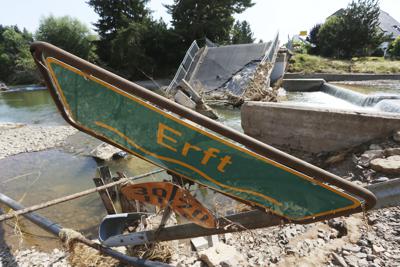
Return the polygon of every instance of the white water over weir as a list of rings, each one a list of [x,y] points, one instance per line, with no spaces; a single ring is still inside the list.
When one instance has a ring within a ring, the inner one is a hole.
[[[381,93],[370,95],[366,95],[328,83],[322,83],[321,91],[359,106],[364,107],[374,107],[382,111],[389,112],[400,112],[400,94],[391,94]]]
[[[360,110],[368,110],[380,112],[400,113],[400,86],[397,94],[397,90],[391,90],[389,93],[385,92],[379,92],[380,88],[377,88],[375,93],[369,94],[364,94],[350,89],[344,88],[338,85],[329,83],[322,79],[285,79],[283,86],[288,92],[303,92],[305,95],[319,92],[330,96],[342,101],[345,101],[351,105],[354,105],[354,109],[360,108]],[[328,105],[333,107],[332,105]]]

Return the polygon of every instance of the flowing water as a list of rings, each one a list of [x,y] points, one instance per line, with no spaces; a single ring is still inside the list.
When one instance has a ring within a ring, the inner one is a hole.
[[[54,103],[47,90],[20,90],[18,91],[4,92],[0,94],[0,122],[12,122],[33,124],[60,125],[66,124],[56,110]]]
[[[336,82],[331,84],[351,90],[350,93],[342,90],[335,92],[326,93],[322,91],[314,92],[288,92],[287,99],[283,102],[289,102],[297,104],[295,105],[314,106],[336,108],[341,109],[364,110],[379,110],[376,105],[380,100],[390,98],[395,100],[400,97],[400,81],[390,81],[386,80],[384,81],[378,80],[376,81],[341,82]],[[360,95],[362,94],[367,96]]]

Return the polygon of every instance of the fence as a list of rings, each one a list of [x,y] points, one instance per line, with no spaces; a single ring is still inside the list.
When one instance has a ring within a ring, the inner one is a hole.
[[[274,56],[275,58],[279,49],[279,33],[277,33],[270,47],[265,54],[265,55],[261,62],[264,63],[265,61],[269,61],[270,62],[275,63]]]

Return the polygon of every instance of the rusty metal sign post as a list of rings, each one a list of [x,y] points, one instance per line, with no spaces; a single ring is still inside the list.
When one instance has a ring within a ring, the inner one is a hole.
[[[367,190],[330,173],[227,127],[118,76],[47,43],[37,42],[32,44],[31,51],[37,65],[56,104],[64,119],[77,129],[163,168],[179,176],[212,189],[258,209],[262,212],[269,211],[277,221],[300,223],[309,223],[371,209],[377,203],[374,194]]]

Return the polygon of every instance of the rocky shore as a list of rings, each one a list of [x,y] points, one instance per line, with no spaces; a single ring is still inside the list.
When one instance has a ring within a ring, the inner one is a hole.
[[[178,266],[320,266],[364,267],[400,266],[400,207],[374,211],[307,225],[289,225],[222,235],[213,238],[212,245],[204,245],[197,247],[187,242],[181,242],[173,248],[171,264]],[[400,132],[383,140],[377,140],[354,149],[329,155],[308,156],[314,163],[334,173],[362,186],[386,181],[400,177]],[[63,145],[66,139],[78,131],[68,126],[41,126],[14,124],[0,124],[0,159],[20,153],[43,150]],[[0,266],[69,266],[67,259],[68,253],[58,248],[49,253],[41,252],[39,247],[11,252],[6,245],[0,243]]]
[[[11,123],[4,123],[0,125],[0,159],[13,155],[26,152],[34,152],[56,147],[62,145],[67,137],[77,133],[77,130],[70,126],[44,126],[30,125]]]
[[[18,250],[11,254],[10,252],[2,249],[0,252],[0,266],[9,267],[20,267],[41,266],[45,267],[49,266],[56,267],[68,267],[70,266],[67,260],[67,254],[63,251],[55,248],[52,252],[48,253],[41,252],[33,248],[19,251]]]
[[[220,235],[218,243],[208,248],[203,248],[191,252],[184,256],[180,254],[175,257],[172,265],[183,266],[326,266],[361,267],[400,266],[400,207],[394,207],[334,219],[307,225],[290,225],[260,229],[230,234]],[[383,182],[400,177],[400,131],[384,140],[379,140],[348,150],[326,155],[302,155],[302,157],[344,178],[362,186]]]

